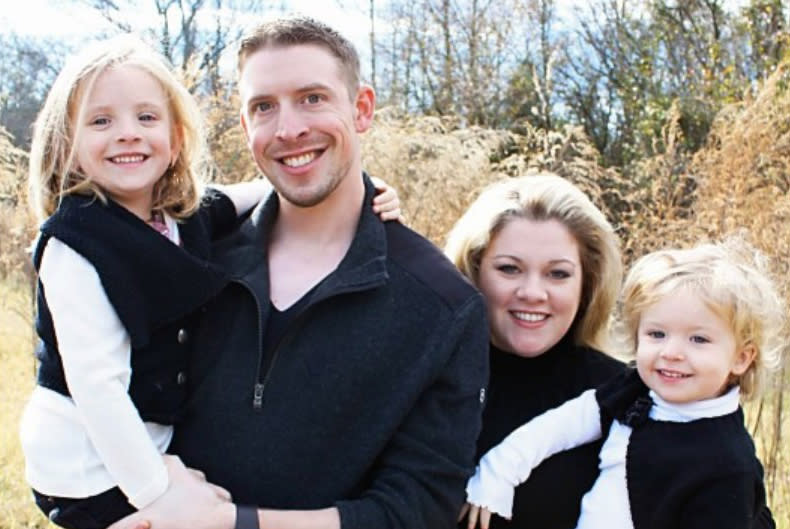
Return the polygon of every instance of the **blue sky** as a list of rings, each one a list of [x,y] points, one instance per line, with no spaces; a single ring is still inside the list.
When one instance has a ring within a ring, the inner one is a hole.
[[[22,35],[40,35],[63,40],[77,47],[89,36],[98,34],[111,27],[96,11],[86,5],[86,1],[74,0],[25,0],[18,2],[10,0],[0,0],[0,33],[13,32]],[[270,0],[263,3],[282,6],[289,11],[304,13],[321,20],[336,28],[354,43],[360,53],[364,70],[369,56],[369,37],[368,0]],[[129,15],[129,20],[135,27],[144,29],[152,24],[156,24],[152,0],[137,0],[141,7]],[[252,24],[256,21],[255,17],[249,17]]]

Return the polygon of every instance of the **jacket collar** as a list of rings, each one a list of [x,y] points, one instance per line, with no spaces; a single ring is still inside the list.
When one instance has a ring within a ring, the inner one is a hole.
[[[369,206],[375,193],[373,184],[364,172],[365,194],[355,235],[349,249],[337,268],[324,279],[313,294],[312,302],[340,293],[363,290],[380,286],[388,280],[386,265],[387,245],[385,226]],[[253,289],[261,300],[269,300],[268,246],[267,242],[279,210],[279,195],[273,192],[267,200],[258,205],[249,217],[233,235],[219,242],[216,248],[216,258],[218,263],[231,277]]]

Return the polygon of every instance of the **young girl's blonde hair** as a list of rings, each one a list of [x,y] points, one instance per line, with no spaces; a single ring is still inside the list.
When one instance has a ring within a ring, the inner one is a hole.
[[[184,218],[192,214],[199,204],[202,181],[207,169],[207,152],[200,113],[194,98],[175,77],[163,58],[137,38],[125,35],[96,43],[70,58],[57,77],[35,122],[30,154],[29,183],[31,204],[40,221],[53,214],[64,195],[75,193],[93,195],[103,201],[107,199],[100,188],[76,167],[76,147],[79,143],[77,123],[84,119],[86,100],[100,75],[108,69],[122,65],[137,67],[159,81],[167,97],[172,126],[171,140],[181,147],[171,167],[154,186],[152,209],[164,211],[176,218]]]
[[[768,372],[779,365],[785,344],[782,338],[785,328],[784,304],[770,276],[765,256],[740,238],[731,238],[719,244],[703,244],[690,249],[670,249],[653,252],[637,260],[626,277],[615,331],[620,342],[627,351],[636,352],[639,320],[646,308],[681,289],[687,289],[700,297],[706,305],[730,326],[735,336],[737,350],[750,345],[757,351],[754,360],[745,373],[730,382],[739,385],[743,399],[752,398],[763,390]]]
[[[608,349],[606,342],[607,326],[619,289],[622,272],[618,238],[605,216],[580,189],[564,178],[549,173],[505,179],[486,188],[456,223],[449,233],[444,252],[461,272],[477,286],[482,256],[492,240],[506,224],[514,219],[524,219],[541,222],[555,219],[568,230],[578,244],[582,274],[582,293],[577,315],[570,330],[576,343],[603,350]]]

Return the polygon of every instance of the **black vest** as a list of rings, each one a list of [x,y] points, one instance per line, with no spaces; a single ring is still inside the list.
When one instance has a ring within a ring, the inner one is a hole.
[[[211,239],[233,226],[236,221],[234,205],[224,194],[213,192],[206,195],[199,211],[179,226],[180,248],[126,209],[111,201],[105,204],[96,199],[77,195],[65,196],[58,209],[42,226],[33,257],[35,269],[39,269],[44,249],[50,237],[55,237],[81,255],[95,267],[105,292],[130,337],[132,371],[129,393],[143,420],[167,424],[176,421],[186,399],[186,375],[190,352],[190,340],[199,315],[198,309],[216,295],[227,282],[225,275],[208,261]],[[38,384],[69,397],[69,393],[44,288],[38,281],[36,328],[39,338],[36,354],[40,361]]]

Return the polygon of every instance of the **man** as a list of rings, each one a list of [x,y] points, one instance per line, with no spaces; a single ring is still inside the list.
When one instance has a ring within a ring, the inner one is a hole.
[[[359,61],[353,46],[335,31],[312,19],[296,18],[264,24],[243,41],[239,54],[241,121],[252,156],[278,191],[240,229],[215,247],[216,259],[235,280],[206,310],[203,329],[195,341],[196,358],[191,379],[194,397],[170,449],[190,467],[201,469],[209,481],[231,491],[235,504],[260,506],[234,509],[209,501],[189,502],[187,513],[140,512],[132,520],[148,519],[156,529],[200,522],[207,527],[250,527],[359,529],[452,527],[464,498],[464,484],[471,473],[487,375],[488,336],[483,300],[432,244],[399,223],[381,223],[365,204],[374,190],[362,171],[359,136],[371,125],[375,101],[373,89],[359,82]],[[175,521],[182,514],[191,521]]]

